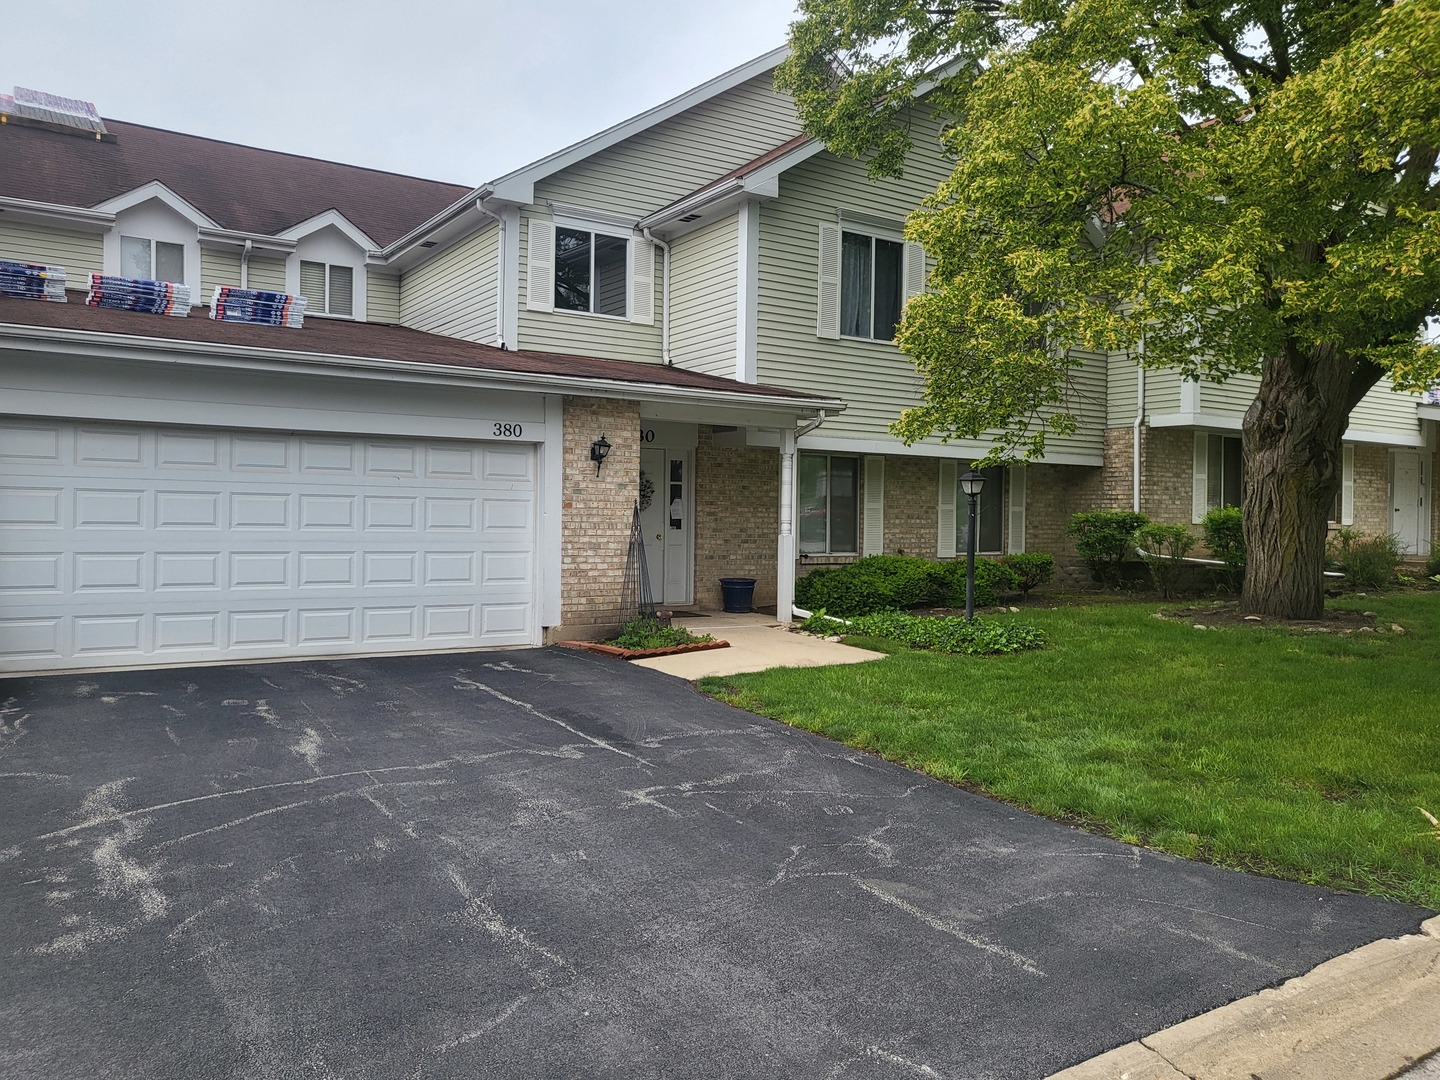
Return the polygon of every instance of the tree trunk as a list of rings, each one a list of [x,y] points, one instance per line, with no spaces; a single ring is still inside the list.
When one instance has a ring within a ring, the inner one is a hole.
[[[1245,415],[1243,430],[1244,471],[1243,518],[1247,556],[1241,607],[1245,613],[1291,619],[1315,619],[1323,616],[1325,549],[1329,516],[1342,480],[1342,439],[1350,410],[1352,365],[1329,346],[1304,350],[1294,345],[1264,363],[1259,393]]]

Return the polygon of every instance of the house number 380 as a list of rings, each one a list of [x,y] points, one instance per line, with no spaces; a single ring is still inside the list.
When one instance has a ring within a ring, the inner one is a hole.
[[[493,434],[496,437],[509,438],[518,438],[522,437],[522,425],[518,424],[496,422],[493,425]]]

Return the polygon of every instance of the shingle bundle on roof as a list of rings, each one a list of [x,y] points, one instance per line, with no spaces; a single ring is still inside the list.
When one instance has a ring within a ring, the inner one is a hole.
[[[190,290],[189,285],[92,273],[86,300],[87,306],[188,318],[190,307]]]
[[[65,286],[66,272],[64,267],[0,260],[0,296],[4,296],[61,302],[66,302]]]
[[[218,286],[213,294],[209,317],[218,321],[299,328],[303,326],[307,298],[286,293],[246,289],[228,286]]]

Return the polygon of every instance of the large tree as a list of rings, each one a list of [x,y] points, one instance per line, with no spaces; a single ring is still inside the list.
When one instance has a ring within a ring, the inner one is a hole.
[[[802,0],[778,83],[794,95],[807,131],[838,153],[864,158],[877,178],[901,171],[920,116],[939,109],[954,171],[906,226],[936,262],[930,291],[910,303],[897,341],[926,379],[925,398],[894,425],[907,442],[932,434],[972,438],[998,430],[992,458],[1038,456],[1047,434],[1074,430],[1071,378],[1085,351],[1128,351],[1144,364],[1217,380],[1239,373],[1259,374],[1259,392],[1244,418],[1244,520],[1249,555],[1242,605],[1251,612],[1296,618],[1320,615],[1327,520],[1341,481],[1341,443],[1350,411],[1383,376],[1402,389],[1420,389],[1440,378],[1438,351],[1422,342],[1421,327],[1440,307],[1440,0],[927,0]]]

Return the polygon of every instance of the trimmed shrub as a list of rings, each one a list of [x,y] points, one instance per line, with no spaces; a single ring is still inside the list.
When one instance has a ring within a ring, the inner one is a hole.
[[[993,606],[999,603],[1002,594],[1013,591],[1018,587],[1014,573],[1000,561],[977,557],[975,564],[975,581],[974,602],[977,607]],[[946,593],[937,600],[936,604],[952,607],[963,607],[965,603],[966,575],[966,560],[962,557],[950,563],[941,564],[947,577],[948,585]]]
[[[1056,564],[1053,556],[1037,552],[1005,554],[999,561],[1012,575],[1014,587],[1028,597],[1029,590],[1052,581]]]
[[[1426,575],[1432,578],[1440,578],[1440,549],[1435,549],[1429,557],[1426,564],[1425,571]]]
[[[1351,528],[1341,528],[1331,535],[1327,543],[1327,556],[1344,571],[1347,579],[1354,586],[1381,588],[1394,584],[1401,553],[1398,536],[1389,533],[1372,536]]]
[[[820,612],[804,624],[805,629],[818,634],[852,634],[892,639],[914,648],[954,654],[983,655],[1007,653],[1043,647],[1045,640],[1043,632],[1030,625],[1005,623],[979,618],[969,620],[956,616],[940,618],[912,615],[894,610],[860,616],[844,625]]]
[[[1075,540],[1078,553],[1087,563],[1095,580],[1108,585],[1119,585],[1121,578],[1121,564],[1132,554],[1134,533],[1150,521],[1146,515],[1137,512],[1117,510],[1097,510],[1073,514],[1066,533]]]
[[[1217,507],[1208,511],[1202,520],[1202,531],[1204,542],[1214,558],[1221,560],[1224,564],[1224,573],[1227,586],[1233,591],[1238,588],[1246,561],[1246,553],[1242,513],[1238,507]]]
[[[814,611],[824,609],[837,615],[858,615],[876,611],[902,609],[924,604],[939,604],[947,602],[950,590],[949,566],[912,556],[874,555],[843,566],[816,569],[797,581],[795,595],[797,606]]]
[[[1134,535],[1134,542],[1148,566],[1156,589],[1166,599],[1173,597],[1184,568],[1184,558],[1196,543],[1196,539],[1185,526],[1176,524],[1150,523],[1139,528]]]

